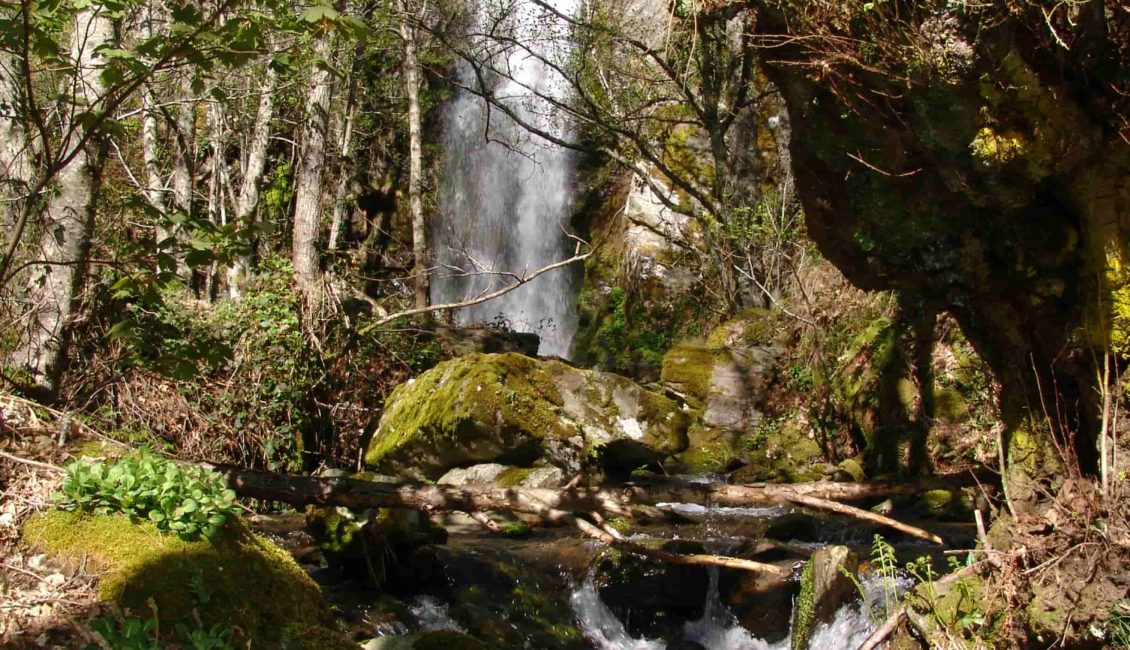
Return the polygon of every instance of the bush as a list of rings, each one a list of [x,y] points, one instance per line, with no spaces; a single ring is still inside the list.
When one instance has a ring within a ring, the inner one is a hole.
[[[173,532],[190,539],[202,534],[210,538],[215,537],[229,520],[234,518],[234,492],[226,487],[221,477],[205,469],[181,465],[159,456],[143,448],[134,455],[124,458],[109,467],[102,463],[79,460],[66,465],[67,475],[55,497],[61,508],[69,510],[79,509],[102,514],[120,513],[153,522],[159,530]]]

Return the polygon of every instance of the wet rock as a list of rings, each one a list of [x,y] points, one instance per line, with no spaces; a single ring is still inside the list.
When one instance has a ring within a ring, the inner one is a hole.
[[[370,640],[361,646],[362,650],[485,650],[487,647],[472,637],[460,632],[443,630],[407,635],[386,636]]]
[[[504,551],[479,546],[474,550],[433,547],[418,551],[412,562],[422,568],[411,585],[413,589],[427,591],[447,605],[447,613],[456,624],[485,646],[504,650],[534,648],[549,650],[581,650],[589,647],[576,626],[569,602],[570,585],[556,575]]]
[[[502,487],[549,488],[562,486],[566,480],[564,471],[556,467],[521,468],[497,464],[482,464],[464,468],[451,469],[436,482],[441,485],[463,486],[472,485],[494,485]]]
[[[785,638],[788,633],[787,626],[782,625],[782,621],[788,620],[792,610],[793,600],[800,586],[787,575],[731,570],[722,570],[719,579],[719,593],[721,600],[737,618],[741,625],[754,636],[773,643]],[[777,544],[762,542],[733,554],[738,557],[773,564],[787,569],[798,558]]]
[[[447,356],[456,357],[479,353],[503,353],[514,352],[533,357],[537,355],[540,342],[539,335],[532,333],[522,333],[484,327],[467,327],[463,328],[447,327],[437,327],[435,331],[436,340]]]
[[[829,622],[834,616],[837,610],[856,595],[855,585],[845,573],[855,574],[858,569],[859,560],[851,550],[844,546],[829,546],[821,549],[815,553],[802,572],[800,589],[793,615],[791,646],[793,650],[804,650],[818,624]]]
[[[796,541],[815,541],[819,539],[820,535],[821,522],[812,516],[796,512],[792,512],[778,517],[771,522],[764,533],[766,539],[775,540],[783,542]]]
[[[688,418],[673,401],[617,375],[578,369],[556,360],[542,361],[516,354],[489,355],[477,354],[448,361],[397,388],[389,398],[379,428],[368,444],[364,458],[369,467],[415,478],[437,479],[453,468],[488,463],[530,466],[536,462],[556,466],[571,474],[594,461],[607,471],[632,470],[640,464],[654,463],[686,448]]]
[[[310,506],[306,513],[307,530],[316,542],[329,564],[340,568],[352,578],[378,585],[412,575],[413,567],[406,561],[387,562],[387,558],[409,558],[417,547],[446,542],[447,533],[444,529],[435,525],[421,512],[405,509],[368,509],[356,511],[342,507]]]
[[[625,626],[632,637],[669,638],[685,623],[702,617],[709,585],[709,573],[705,567],[678,565],[651,560],[614,549],[606,549],[595,559],[592,575],[601,599]],[[704,553],[701,542],[671,541],[661,545],[662,550],[675,553]]]

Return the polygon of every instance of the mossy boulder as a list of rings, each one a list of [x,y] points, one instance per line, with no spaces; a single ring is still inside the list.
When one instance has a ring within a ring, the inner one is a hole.
[[[143,617],[158,615],[162,630],[171,631],[179,621],[193,628],[196,615],[206,627],[219,625],[231,628],[236,645],[254,642],[269,647],[322,650],[357,647],[337,631],[317,586],[286,552],[247,530],[240,522],[233,523],[218,538],[192,541],[158,531],[153,524],[116,515],[92,515],[54,510],[35,516],[24,525],[23,534],[27,544],[54,557],[77,564],[89,560],[90,566],[100,572],[99,597]],[[150,611],[149,600],[156,604],[157,612]]]
[[[675,346],[664,356],[661,377],[664,384],[686,396],[689,404],[702,410],[703,425],[734,431],[745,430],[757,424],[760,419],[765,399],[765,391],[773,379],[783,354],[781,348],[761,347],[737,348],[704,344],[686,343]]]
[[[829,546],[818,550],[802,571],[800,589],[793,615],[791,649],[804,650],[818,624],[830,621],[840,607],[855,595],[855,586],[848,574],[853,574],[858,570],[859,561],[851,550],[843,546]]]
[[[396,388],[386,403],[384,415],[364,454],[365,463],[378,471],[434,480],[453,468],[489,462],[527,466],[539,461],[573,472],[592,460],[611,470],[633,469],[686,449],[688,417],[672,399],[646,390],[626,378],[612,374],[578,369],[556,360],[537,360],[514,353],[497,355],[477,354],[451,360]]]
[[[551,488],[563,485],[568,480],[563,470],[555,466],[537,467],[515,467],[492,463],[488,463],[464,468],[455,468],[444,474],[436,483],[443,485],[461,486],[474,485],[493,485],[499,487]]]
[[[447,537],[446,530],[432,523],[425,514],[415,510],[391,508],[352,510],[343,507],[311,506],[306,511],[307,529],[330,564],[345,568],[351,575],[367,577],[369,582],[378,586],[400,577],[411,576],[413,568],[403,561],[388,562],[388,558],[409,558],[417,548],[431,544],[443,544]]]

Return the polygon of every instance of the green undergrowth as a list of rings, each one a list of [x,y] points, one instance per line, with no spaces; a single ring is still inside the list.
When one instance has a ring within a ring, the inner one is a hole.
[[[190,629],[211,629],[215,626],[233,630],[232,644],[241,646],[253,640],[258,646],[317,650],[356,648],[334,629],[331,616],[321,601],[319,589],[286,552],[249,531],[237,520],[216,537],[188,540],[159,531],[151,521],[132,520],[122,515],[92,514],[54,510],[35,516],[23,528],[25,542],[36,549],[74,565],[90,562],[89,566],[100,572],[99,598],[116,603],[134,616],[159,619],[162,632],[172,634],[178,624]]]

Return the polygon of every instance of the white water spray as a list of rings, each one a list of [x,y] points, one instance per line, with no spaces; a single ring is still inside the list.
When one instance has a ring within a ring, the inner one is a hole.
[[[572,208],[574,163],[572,153],[529,132],[472,92],[460,91],[445,109],[443,143],[445,160],[440,195],[440,210],[432,229],[436,267],[432,279],[432,302],[456,302],[492,292],[572,254],[572,240],[565,234]],[[490,92],[524,123],[564,141],[572,138],[572,128],[543,97],[565,101],[568,86],[546,61],[563,65],[570,54],[568,23],[528,0],[471,3],[478,29],[507,32],[519,45],[495,52],[491,64],[507,74],[486,80]],[[499,298],[458,311],[454,320],[462,326],[500,321],[517,331],[541,334],[540,354],[567,357],[577,323],[570,269],[556,269]],[[479,89],[479,79],[470,65],[463,63],[459,69],[460,84]],[[550,4],[563,15],[574,15],[581,0],[551,0]],[[500,11],[506,17],[497,24]]]

